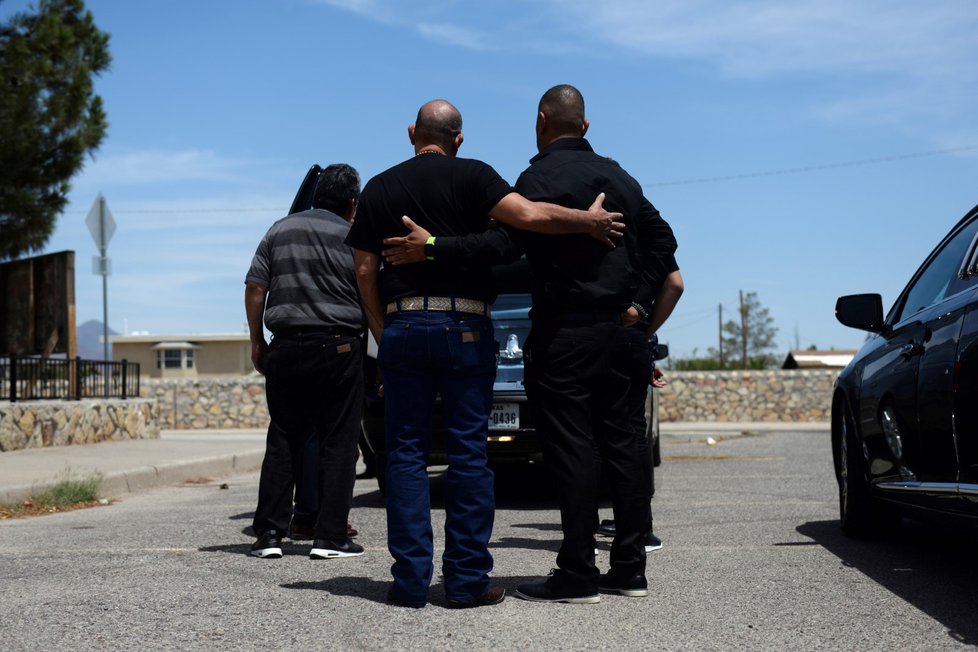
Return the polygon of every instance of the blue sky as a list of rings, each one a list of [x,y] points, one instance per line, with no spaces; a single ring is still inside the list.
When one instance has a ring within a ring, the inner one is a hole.
[[[399,2],[392,0],[174,0],[158,3],[88,0],[97,24],[111,35],[112,69],[96,82],[111,123],[103,146],[74,181],[71,202],[44,252],[75,250],[77,323],[102,317],[101,278],[91,273],[91,257],[98,253],[83,221],[98,192],[103,192],[119,226],[110,245],[109,320],[112,329],[161,333],[241,332],[244,324],[243,279],[261,234],[286,211],[305,171],[311,163],[349,162],[366,179],[412,154],[405,131],[422,102],[442,96],[461,108],[466,139],[460,155],[485,160],[513,182],[534,152],[533,123],[538,96],[555,83],[574,83],[585,95],[594,149],[617,160],[636,178],[676,231],[687,292],[661,335],[679,356],[717,344],[717,305],[733,317],[739,290],[755,291],[777,322],[779,354],[795,347],[856,348],[864,336],[835,322],[833,306],[838,294],[880,291],[888,307],[937,240],[978,201],[978,5],[972,0],[799,0],[794,2],[702,0],[535,0]],[[27,1],[3,0],[0,21],[29,6]]]

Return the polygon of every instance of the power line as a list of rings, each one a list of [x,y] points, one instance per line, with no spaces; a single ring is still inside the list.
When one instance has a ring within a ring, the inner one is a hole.
[[[972,145],[959,147],[889,156],[817,165],[747,173],[661,182],[642,184],[648,187],[656,187],[697,184],[733,180],[803,173],[849,167],[868,165],[901,160],[920,158],[958,152],[978,150],[978,145]]]

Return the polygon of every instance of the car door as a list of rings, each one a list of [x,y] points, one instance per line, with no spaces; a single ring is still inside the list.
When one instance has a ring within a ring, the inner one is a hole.
[[[860,416],[866,433],[877,435],[867,438],[871,471],[877,480],[928,483],[911,498],[913,502],[942,502],[957,492],[951,487],[938,487],[940,483],[956,483],[958,465],[953,426],[953,393],[958,339],[975,290],[975,277],[963,273],[968,258],[974,249],[978,221],[961,222],[930,256],[901,295],[887,320],[891,328],[885,336],[886,342],[876,350],[864,368],[864,400],[860,406]]]

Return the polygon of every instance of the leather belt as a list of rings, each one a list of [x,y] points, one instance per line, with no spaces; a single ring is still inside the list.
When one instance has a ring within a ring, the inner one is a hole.
[[[420,310],[451,312],[459,312],[475,314],[485,316],[489,316],[489,304],[483,301],[464,298],[450,297],[415,296],[397,299],[387,304],[386,313],[390,314],[401,311],[422,311]]]

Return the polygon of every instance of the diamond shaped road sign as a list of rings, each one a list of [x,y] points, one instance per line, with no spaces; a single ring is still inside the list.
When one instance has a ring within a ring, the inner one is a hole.
[[[86,223],[97,246],[101,249],[106,249],[116,229],[116,224],[114,220],[103,195],[99,193],[86,219]]]

